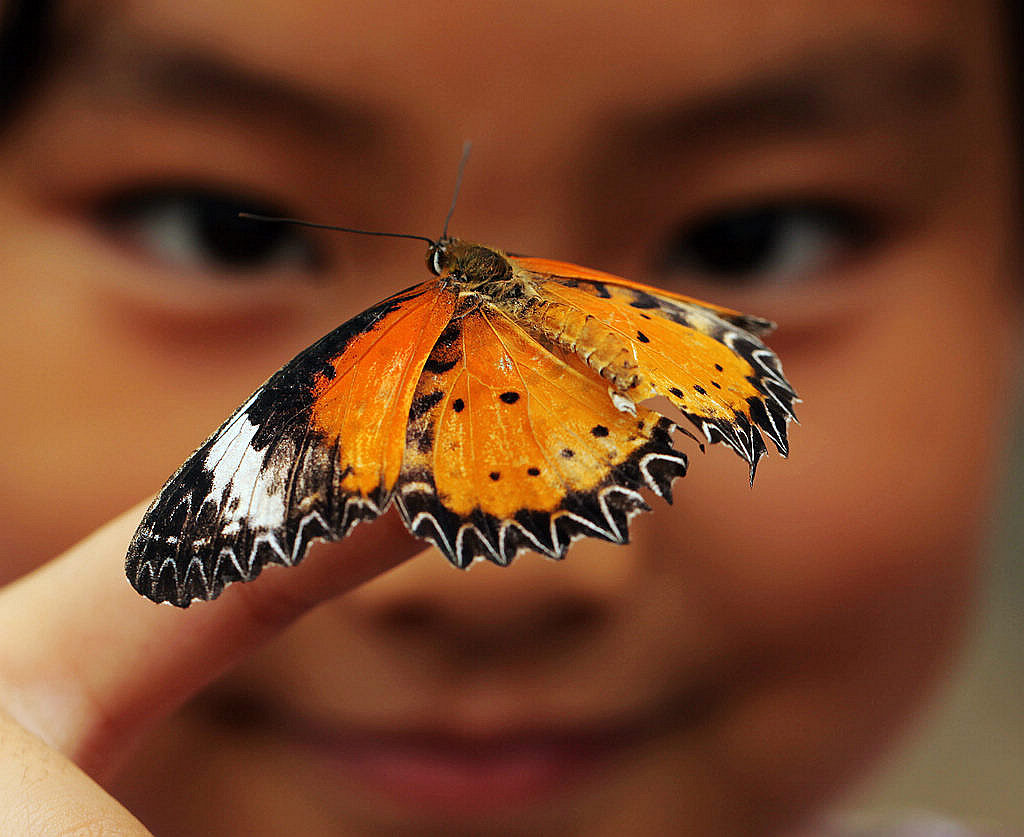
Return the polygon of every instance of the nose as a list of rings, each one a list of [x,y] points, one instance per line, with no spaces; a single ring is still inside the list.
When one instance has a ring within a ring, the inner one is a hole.
[[[601,632],[627,599],[635,570],[630,548],[596,541],[577,542],[563,561],[555,561],[533,553],[523,553],[507,568],[480,561],[464,571],[453,567],[433,549],[349,594],[350,612],[368,628],[406,644],[431,648],[431,655],[440,653],[478,659],[529,656],[574,644]]]

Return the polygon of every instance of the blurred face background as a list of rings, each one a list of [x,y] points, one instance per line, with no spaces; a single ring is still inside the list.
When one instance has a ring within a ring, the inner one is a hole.
[[[461,574],[430,553],[317,610],[197,700],[141,746],[115,791],[157,834],[760,834],[795,827],[888,747],[948,665],[970,608],[1007,420],[1019,331],[1015,167],[1004,21],[996,4],[979,0],[717,0],[629,7],[598,2],[432,3],[113,0],[59,4],[34,88],[0,139],[0,273],[3,463],[0,578],[13,580],[147,494],[268,374],[309,343],[379,298],[425,278],[417,245],[237,221],[239,209],[361,227],[437,235],[464,138],[475,146],[451,231],[514,252],[570,260],[765,316],[782,324],[770,341],[803,399],[789,462],[765,461],[751,491],[741,462],[717,447],[693,456],[673,506],[636,520],[630,547],[581,541],[562,564],[526,554],[509,569],[481,565]]]

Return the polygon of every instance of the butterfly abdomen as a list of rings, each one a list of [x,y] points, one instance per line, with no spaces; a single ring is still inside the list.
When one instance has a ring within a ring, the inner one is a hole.
[[[628,393],[641,387],[643,377],[634,348],[623,336],[596,317],[572,306],[550,301],[538,301],[533,307],[532,321],[538,337],[546,344],[555,346],[575,356],[603,378],[619,393]]]

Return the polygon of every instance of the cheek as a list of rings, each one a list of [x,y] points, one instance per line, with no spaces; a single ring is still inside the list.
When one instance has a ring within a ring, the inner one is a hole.
[[[791,427],[791,458],[764,460],[752,490],[743,483],[742,463],[718,445],[692,457],[690,474],[676,485],[677,508],[653,522],[662,539],[688,545],[684,553],[661,557],[661,573],[675,575],[700,598],[737,662],[733,710],[719,734],[716,751],[739,786],[798,802],[825,792],[869,760],[907,719],[949,659],[962,630],[979,570],[979,545],[1004,435],[1017,328],[1002,299],[974,299],[962,281],[943,289],[921,277],[895,289],[892,310],[870,312],[818,349],[779,353],[804,402],[797,410],[802,424]]]
[[[95,245],[87,236],[42,220],[12,212],[3,222],[11,237],[0,258],[0,307],[12,325],[0,331],[0,354],[5,358],[0,433],[3,439],[3,479],[0,488],[0,582],[15,577],[61,552],[98,525],[158,489],[179,463],[269,374],[304,344],[327,330],[298,308],[234,316],[222,306],[215,318],[202,319],[201,312],[187,318],[139,301],[131,283],[143,284],[140,267]]]
[[[744,597],[741,609],[757,622],[786,614],[791,606],[814,611],[838,607],[860,595],[869,599],[882,589],[923,587],[930,576],[956,583],[972,571],[980,527],[984,520],[1003,438],[1013,348],[1012,327],[998,311],[937,336],[932,324],[941,321],[939,313],[918,305],[854,326],[831,351],[816,352],[813,359],[790,365],[804,403],[798,406],[801,425],[791,426],[791,455],[788,462],[775,457],[763,462],[752,490],[741,483],[726,452],[711,448],[707,457],[696,456],[682,498],[685,523],[716,545],[716,576]]]

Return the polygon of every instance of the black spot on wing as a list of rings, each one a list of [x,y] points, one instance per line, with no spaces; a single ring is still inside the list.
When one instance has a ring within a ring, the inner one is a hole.
[[[632,308],[642,309],[659,309],[661,305],[656,297],[651,295],[646,292],[633,289],[629,290],[633,297],[629,304]]]
[[[507,391],[499,394],[499,399],[506,404],[516,404],[520,399],[520,393],[513,391]]]

